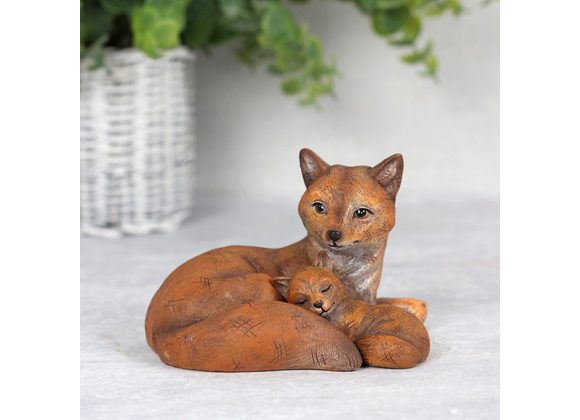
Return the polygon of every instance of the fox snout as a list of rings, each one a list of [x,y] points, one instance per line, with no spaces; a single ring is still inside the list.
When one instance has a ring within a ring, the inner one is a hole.
[[[323,315],[330,310],[333,306],[333,302],[329,299],[323,298],[325,297],[319,297],[321,298],[317,300],[313,303],[308,302],[310,307],[306,309],[308,309],[313,312],[314,312],[319,315]]]

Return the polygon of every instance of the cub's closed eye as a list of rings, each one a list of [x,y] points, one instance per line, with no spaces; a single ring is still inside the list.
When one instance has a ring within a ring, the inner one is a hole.
[[[360,219],[364,218],[368,216],[368,214],[372,214],[374,213],[370,210],[365,208],[360,208],[356,210],[355,209],[354,216],[356,218],[360,218]]]
[[[306,303],[308,299],[308,297],[304,295],[298,295],[294,297],[293,303],[296,304],[300,305]]]
[[[328,285],[327,287],[322,290],[321,289],[321,293],[324,293],[328,291],[328,289],[329,291],[332,285]]]

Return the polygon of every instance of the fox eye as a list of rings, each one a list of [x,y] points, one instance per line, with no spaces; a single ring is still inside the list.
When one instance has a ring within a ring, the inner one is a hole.
[[[361,219],[367,217],[369,213],[371,214],[373,213],[369,210],[365,208],[359,208],[354,212],[354,216],[355,218],[359,218]]]
[[[330,291],[330,289],[332,285],[328,285],[328,286],[319,292],[323,293],[327,292],[329,289]]]
[[[313,205],[317,213],[321,213],[321,214],[325,212],[326,210],[325,205],[319,202],[315,202]]]

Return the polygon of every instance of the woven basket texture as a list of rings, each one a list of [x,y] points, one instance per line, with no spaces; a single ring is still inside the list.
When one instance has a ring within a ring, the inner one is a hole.
[[[90,61],[81,62],[80,159],[81,232],[85,234],[114,237],[131,234],[173,231],[191,214],[194,192],[195,119],[194,112],[194,54],[184,47],[166,52],[160,59],[151,59],[135,49],[106,51],[105,68],[90,70]]]

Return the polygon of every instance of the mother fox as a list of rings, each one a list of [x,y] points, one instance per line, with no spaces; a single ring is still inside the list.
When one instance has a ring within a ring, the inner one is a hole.
[[[242,246],[232,246],[209,251],[186,262],[170,274],[152,299],[146,316],[145,327],[148,344],[166,364],[182,368],[223,372],[295,369],[354,370],[362,364],[360,353],[341,331],[324,319],[298,306],[287,304],[272,285],[272,278],[291,275],[314,264],[321,251],[328,256],[331,269],[343,283],[351,297],[373,303],[399,306],[425,320],[426,304],[416,299],[376,299],[376,293],[379,286],[388,235],[395,223],[395,199],[402,180],[403,160],[401,155],[393,155],[372,168],[367,166],[350,167],[327,164],[311,150],[303,149],[300,153],[300,165],[307,190],[300,201],[298,209],[308,235],[299,242],[277,249]],[[393,330],[402,336],[406,336],[413,327],[403,322]],[[394,349],[385,349],[385,357],[392,357]]]

